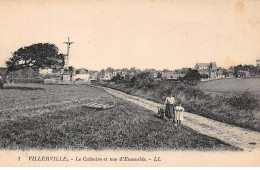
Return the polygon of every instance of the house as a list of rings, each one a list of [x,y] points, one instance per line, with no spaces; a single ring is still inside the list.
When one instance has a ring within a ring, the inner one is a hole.
[[[47,68],[43,69],[40,69],[39,72],[41,75],[51,74],[53,71],[53,69],[51,68]]]
[[[197,69],[200,74],[201,74],[203,78],[209,78],[210,74],[209,69],[209,63],[196,63],[195,68],[196,69]]]
[[[175,81],[179,79],[179,78],[183,78],[185,75],[186,74],[182,74],[178,73],[179,74],[172,74],[171,77],[167,77],[167,80],[175,80]]]
[[[224,71],[224,69],[220,67],[217,68],[217,73],[216,78],[218,79],[225,78]]]
[[[83,74],[77,74],[74,76],[75,82],[82,84],[83,82],[83,84],[86,83],[90,83],[90,75],[87,73]]]
[[[75,84],[75,78],[76,72],[73,66],[68,68],[63,68],[58,70],[53,68],[51,72],[50,69],[48,69],[40,72],[42,73],[41,75],[44,80],[44,83],[47,84]]]
[[[127,68],[123,68],[121,71],[121,75],[123,78],[124,80],[128,74],[129,76],[129,70]]]
[[[233,78],[234,76],[234,69],[230,68],[225,70],[226,72],[225,77],[228,78]]]
[[[113,77],[117,76],[117,72],[115,71],[112,72],[112,77]]]
[[[115,71],[114,69],[113,76],[113,77],[117,76],[119,74],[121,77],[121,69],[116,69]]]
[[[165,71],[165,69],[162,73],[162,79],[165,80],[175,80],[175,81],[179,79],[180,77],[184,77],[186,75],[181,73],[176,73],[173,71]]]
[[[152,69],[150,71],[146,71],[148,72],[154,77],[152,78],[157,78],[158,74],[158,72],[156,70]]]
[[[238,70],[237,73],[239,78],[250,77],[251,77],[251,75],[249,71],[243,70]]]
[[[171,75],[169,74],[172,74],[170,70],[165,69],[160,73],[162,74],[162,78],[165,79],[169,76]]]
[[[74,77],[76,85],[77,84],[82,84],[89,83],[90,81],[90,76],[87,69],[81,68],[83,69],[78,69],[77,68],[76,73]]]
[[[75,80],[75,70],[63,69],[61,69],[60,74],[60,78],[61,82],[66,83],[64,84],[69,83],[76,81]]]
[[[136,72],[136,68],[134,67],[130,68],[130,70],[128,71],[128,75],[131,77],[135,76]]]
[[[98,77],[98,71],[89,71],[89,81],[92,82],[97,81]]]
[[[216,79],[217,77],[217,67],[216,62],[211,62],[209,63],[196,63],[195,67],[202,76],[202,77],[206,77],[204,78],[208,77],[208,79]]]
[[[98,79],[101,80],[106,81],[111,80],[112,76],[112,73],[110,71],[106,70],[101,70],[98,74]]]
[[[190,69],[192,68],[182,68],[180,71],[181,74],[186,74],[189,70]]]
[[[56,69],[48,68],[44,69],[40,69],[39,71],[40,75],[41,78],[46,79],[56,78],[60,78],[60,74],[61,74],[60,70]]]

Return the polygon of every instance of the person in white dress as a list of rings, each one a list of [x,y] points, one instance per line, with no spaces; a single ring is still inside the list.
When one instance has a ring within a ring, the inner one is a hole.
[[[181,101],[178,106],[175,107],[175,126],[182,124],[181,123],[182,120],[183,122],[184,116],[183,115],[184,109],[181,105]]]

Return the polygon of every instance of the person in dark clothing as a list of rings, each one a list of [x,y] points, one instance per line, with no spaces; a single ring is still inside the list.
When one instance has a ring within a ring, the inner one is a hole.
[[[174,109],[175,99],[172,94],[172,92],[166,99],[164,105],[165,103],[166,108],[165,111],[165,115],[168,119],[169,118],[170,121],[173,121],[174,119]]]

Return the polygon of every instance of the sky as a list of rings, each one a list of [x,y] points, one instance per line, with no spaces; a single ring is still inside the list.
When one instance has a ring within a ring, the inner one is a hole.
[[[260,0],[248,0],[244,1],[234,0],[227,1],[221,0],[163,0],[100,0],[96,1],[92,0],[77,0],[73,1],[57,0],[49,1],[51,0],[16,0],[10,1],[4,0],[0,0],[0,67],[5,66],[5,61],[11,57],[11,53],[24,46],[28,46],[35,43],[43,43],[47,42],[55,44],[59,49],[61,53],[66,53],[66,44],[62,43],[69,37],[75,43],[71,45],[69,64],[77,68],[86,68],[92,70],[98,70],[109,67],[118,68],[125,68],[136,67],[142,69],[148,68],[161,69],[178,69],[184,67],[194,67],[197,62],[208,62],[215,61],[217,65],[226,68],[233,65],[244,64],[251,64],[256,65],[256,59],[260,57]]]

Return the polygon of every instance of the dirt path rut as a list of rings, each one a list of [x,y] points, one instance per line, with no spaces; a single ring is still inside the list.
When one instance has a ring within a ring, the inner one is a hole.
[[[185,119],[184,117],[183,125],[187,126],[197,131],[202,134],[216,138],[224,142],[240,148],[244,150],[249,151],[256,149],[260,149],[260,133],[250,130],[223,123],[194,114],[193,114],[186,112],[184,114]],[[162,107],[162,104],[159,104],[142,98],[130,95],[127,94],[119,91],[108,88],[102,87],[103,89],[112,95],[130,102],[134,103],[147,109],[152,111],[157,112],[158,108],[158,107]]]

